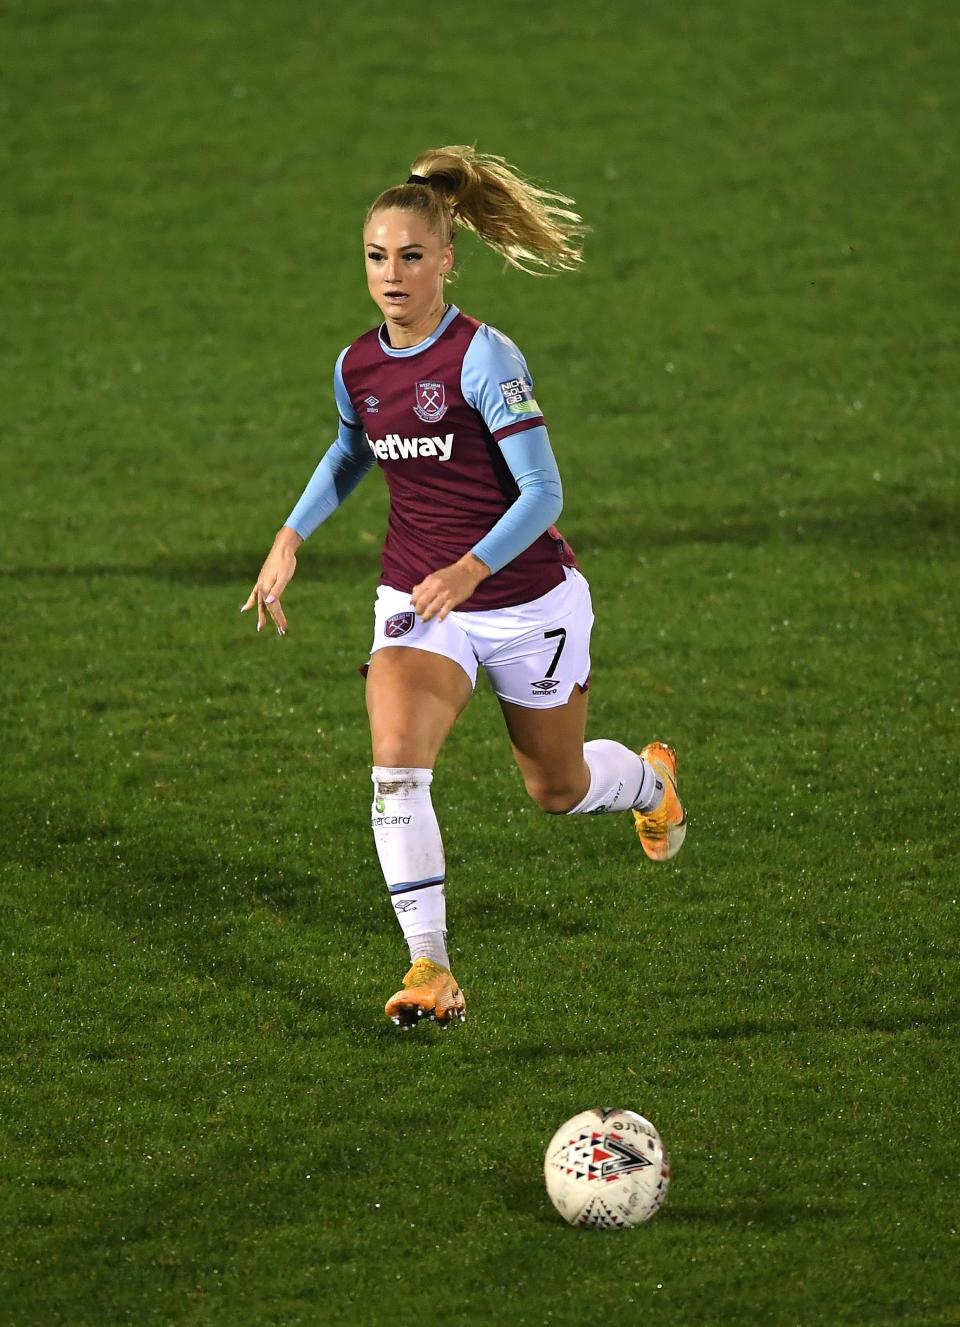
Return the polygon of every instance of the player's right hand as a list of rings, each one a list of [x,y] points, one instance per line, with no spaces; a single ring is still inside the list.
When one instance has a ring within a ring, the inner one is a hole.
[[[279,636],[285,636],[287,629],[287,620],[280,601],[281,596],[296,571],[295,550],[302,541],[299,535],[287,527],[283,527],[276,537],[274,544],[261,569],[256,582],[247,600],[239,610],[244,613],[256,605],[257,611],[257,631],[261,631],[269,615],[276,626]]]

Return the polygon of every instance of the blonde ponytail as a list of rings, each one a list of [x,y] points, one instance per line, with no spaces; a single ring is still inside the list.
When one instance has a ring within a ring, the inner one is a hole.
[[[534,275],[573,270],[582,262],[581,241],[586,229],[568,196],[532,185],[500,156],[479,153],[470,145],[454,145],[423,152],[411,166],[411,181],[384,191],[368,210],[367,220],[377,211],[390,207],[416,212],[426,218],[445,244],[452,243],[454,222],[472,231],[513,266]]]

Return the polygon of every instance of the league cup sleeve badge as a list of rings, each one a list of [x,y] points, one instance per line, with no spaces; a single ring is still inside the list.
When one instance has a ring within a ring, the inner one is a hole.
[[[414,409],[419,418],[427,423],[434,423],[440,420],[445,414],[447,410],[445,399],[445,386],[442,382],[430,381],[421,381],[416,384],[416,397]]]
[[[505,405],[510,414],[521,415],[536,415],[541,413],[539,406],[533,395],[532,383],[523,378],[519,377],[499,383],[500,391]]]

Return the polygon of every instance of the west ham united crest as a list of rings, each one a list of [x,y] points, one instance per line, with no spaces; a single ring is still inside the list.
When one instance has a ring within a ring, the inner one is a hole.
[[[387,638],[395,639],[406,634],[413,628],[415,620],[415,613],[411,611],[405,611],[393,615],[386,620],[384,628],[384,633]]]
[[[416,384],[416,398],[414,409],[419,418],[427,423],[434,423],[440,420],[446,412],[447,406],[445,400],[445,386],[442,382],[428,381],[421,381]]]

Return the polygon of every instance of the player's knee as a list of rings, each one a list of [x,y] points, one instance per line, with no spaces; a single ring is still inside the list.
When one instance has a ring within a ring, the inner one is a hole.
[[[401,768],[418,767],[428,762],[422,761],[423,753],[418,747],[416,742],[406,733],[401,732],[394,735],[378,735],[374,753],[374,767],[391,768]]]
[[[582,794],[570,783],[557,780],[550,780],[538,775],[525,777],[526,792],[536,805],[549,814],[567,814],[582,798]]]

